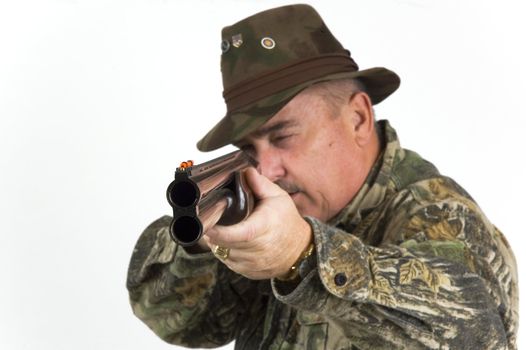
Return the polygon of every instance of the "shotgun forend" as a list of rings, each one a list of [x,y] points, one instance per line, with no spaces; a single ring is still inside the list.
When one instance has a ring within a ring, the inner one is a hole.
[[[198,165],[188,164],[190,166],[177,168],[175,175],[175,180],[171,182],[167,189],[167,199],[173,210],[173,217],[170,227],[170,234],[173,240],[184,246],[190,246],[196,244],[202,235],[206,231],[217,223],[223,225],[231,225],[242,221],[249,215],[253,208],[254,202],[253,196],[246,184],[241,171],[246,168],[255,165],[255,161],[240,150],[231,153]]]

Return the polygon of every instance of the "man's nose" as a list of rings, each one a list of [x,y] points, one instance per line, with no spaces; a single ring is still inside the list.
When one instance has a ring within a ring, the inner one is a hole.
[[[277,153],[270,150],[266,150],[264,151],[258,152],[257,158],[258,162],[257,170],[263,175],[273,182],[281,178],[285,175],[285,169],[282,162],[281,157]]]

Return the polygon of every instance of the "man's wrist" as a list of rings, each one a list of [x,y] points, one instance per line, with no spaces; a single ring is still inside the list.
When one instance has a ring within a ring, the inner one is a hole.
[[[315,247],[313,240],[311,235],[311,239],[306,249],[301,253],[299,257],[286,274],[282,276],[278,276],[277,279],[281,281],[292,281],[298,279],[300,276],[300,268],[301,264],[313,254]]]

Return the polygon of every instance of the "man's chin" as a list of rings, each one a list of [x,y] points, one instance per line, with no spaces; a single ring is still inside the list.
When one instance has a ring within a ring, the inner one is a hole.
[[[296,193],[289,194],[293,201],[299,213],[303,216],[304,216],[304,204],[301,198],[301,193],[299,192],[294,192]]]
[[[316,210],[316,208],[312,208],[312,207],[305,203],[305,198],[298,192],[299,193],[292,194],[291,197],[293,200],[298,211],[301,216],[306,217],[306,216],[313,217],[318,219],[318,214]]]
[[[293,200],[296,205],[297,205],[298,199],[299,201],[300,192],[295,192],[293,193],[289,193],[289,195]]]

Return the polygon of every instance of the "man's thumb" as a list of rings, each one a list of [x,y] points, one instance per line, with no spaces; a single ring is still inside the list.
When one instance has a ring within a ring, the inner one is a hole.
[[[259,174],[255,168],[248,168],[245,172],[245,178],[249,187],[253,192],[254,196],[258,199],[262,199],[270,197],[278,196],[283,194],[283,190],[277,185],[272,182],[267,178],[263,175]]]

